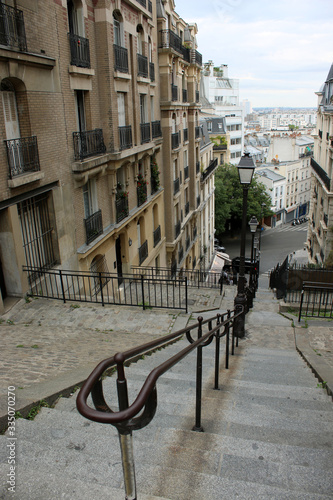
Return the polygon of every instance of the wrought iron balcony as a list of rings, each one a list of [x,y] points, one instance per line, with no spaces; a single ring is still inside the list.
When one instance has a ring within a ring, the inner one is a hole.
[[[200,137],[200,126],[196,126],[195,129],[195,139],[201,138]]]
[[[103,233],[102,216],[101,210],[99,208],[99,210],[90,216],[88,218],[84,219],[86,232],[86,244],[88,245],[100,235]]]
[[[186,180],[189,176],[189,167],[187,166],[185,167],[184,168],[184,180]]]
[[[116,219],[117,223],[121,222],[124,219],[129,216],[129,210],[127,193],[122,193],[118,194],[117,192],[116,199]]]
[[[24,174],[40,171],[39,157],[38,152],[37,139],[36,135],[31,137],[14,139],[5,141],[7,150],[7,154],[9,169],[9,177],[12,178]]]
[[[171,84],[171,101],[177,101],[178,99],[178,86],[177,86],[173,84]]]
[[[153,121],[151,125],[152,125],[152,137],[153,139],[162,136],[161,123],[160,121]]]
[[[128,53],[127,49],[121,46],[114,44],[114,54],[115,66],[115,70],[121,72],[128,73]]]
[[[181,224],[180,219],[175,225],[175,240],[180,234],[181,228]]]
[[[190,55],[191,49],[187,48],[184,46],[182,46],[182,56],[185,61],[190,63],[191,56]]]
[[[120,150],[123,150],[128,149],[132,147],[132,132],[130,124],[129,126],[125,126],[119,127],[119,138]]]
[[[75,160],[82,160],[86,158],[106,153],[106,148],[104,142],[102,129],[95,129],[95,130],[80,132],[73,132],[74,154]]]
[[[139,265],[141,265],[148,256],[148,244],[147,239],[139,248]]]
[[[183,102],[188,102],[187,91],[187,89],[182,89],[182,94]]]
[[[179,132],[176,132],[171,134],[171,143],[172,149],[177,149],[179,146],[180,141],[179,136]]]
[[[144,180],[140,182],[138,182],[137,189],[137,204],[138,208],[140,206],[147,201],[147,185],[145,181]]]
[[[71,61],[71,65],[78,66],[76,67],[90,68],[90,57],[89,40],[85,38],[72,33],[69,33],[68,35],[70,43]]]
[[[150,142],[151,137],[150,134],[150,123],[142,123],[140,124],[141,138],[141,144],[143,144],[149,142]]]
[[[0,15],[0,44],[7,46],[14,49],[17,49],[23,52],[27,52],[27,47],[23,11],[19,10],[14,7],[6,5],[1,2]]]
[[[192,49],[191,50],[191,64],[196,64],[200,66],[202,66],[202,54],[197,51],[198,50]]]
[[[174,180],[174,195],[176,195],[180,190],[180,179],[178,178]]]
[[[320,178],[328,190],[329,192],[330,190],[330,179],[326,172],[325,171],[312,157],[311,160],[311,165],[313,169]]]
[[[187,129],[183,129],[183,142],[187,142],[188,140],[188,129],[186,128]]]
[[[209,165],[206,170],[202,173],[202,181],[203,181],[217,168],[218,164],[217,158],[216,158],[212,160],[211,161]]]
[[[144,77],[148,77],[148,58],[140,54],[137,54],[138,68],[138,75]]]
[[[149,76],[151,81],[154,82],[155,80],[155,72],[154,63],[150,62],[149,65]]]
[[[188,201],[185,205],[185,216],[187,216],[189,212],[189,203]]]
[[[184,255],[184,250],[182,246],[178,252],[178,263],[180,264],[183,259]]]
[[[170,48],[176,51],[180,54],[183,55],[183,51],[182,49],[183,47],[181,38],[175,33],[173,31],[169,30],[161,30],[159,33],[159,48],[161,48],[166,49],[164,48],[170,49]]]
[[[161,229],[160,225],[154,230],[153,235],[154,243],[154,247],[158,246],[157,245],[161,240]]]

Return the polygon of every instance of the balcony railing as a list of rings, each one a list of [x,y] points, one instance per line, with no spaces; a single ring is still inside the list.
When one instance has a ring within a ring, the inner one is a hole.
[[[199,94],[199,91],[196,91],[196,101],[198,104],[200,96]]]
[[[183,142],[187,142],[188,140],[188,129],[186,128],[187,129],[183,129]]]
[[[175,240],[180,234],[181,228],[181,224],[180,219],[175,225]]]
[[[0,44],[7,46],[11,48],[17,49],[23,52],[27,52],[27,48],[24,19],[23,11],[17,9],[13,7],[6,5],[1,2],[0,9]]]
[[[178,178],[174,180],[174,195],[176,195],[180,190],[180,179]]]
[[[125,126],[119,127],[119,136],[120,150],[124,150],[132,147],[132,130],[130,124],[129,126]]]
[[[153,139],[162,136],[161,123],[160,121],[153,121],[152,124],[152,137]]]
[[[200,137],[200,126],[196,126],[195,129],[195,139],[201,138]]]
[[[200,163],[198,160],[196,163],[196,173],[197,175],[200,171]]]
[[[202,66],[202,54],[197,51],[198,50],[192,49],[191,50],[191,64],[196,64],[200,66]]]
[[[115,70],[118,71],[128,73],[128,53],[127,49],[121,46],[117,45],[114,44],[114,50]]]
[[[197,207],[199,207],[200,203],[200,195],[198,195],[197,198]]]
[[[187,166],[185,167],[184,168],[184,180],[186,180],[189,176],[189,167]]]
[[[172,149],[177,149],[179,146],[180,141],[179,138],[179,132],[176,132],[171,134],[171,143]]]
[[[329,177],[323,168],[312,158],[311,159],[311,165],[313,169],[320,178],[328,190],[329,192],[330,190],[330,179]]]
[[[148,77],[148,58],[140,54],[137,54],[138,68],[138,75],[144,77]]]
[[[84,219],[86,232],[86,243],[87,245],[97,238],[97,237],[103,233],[102,216],[101,210],[99,208],[99,210],[90,216],[88,218]]]
[[[155,74],[154,63],[150,62],[149,65],[149,76],[151,81],[154,82],[155,80]]]
[[[217,158],[213,159],[215,160],[212,160],[207,168],[202,174],[202,181],[203,181],[217,168],[217,164],[218,164]]]
[[[158,246],[157,245],[161,240],[161,229],[160,224],[154,231],[153,233],[154,247]]]
[[[5,141],[7,150],[7,154],[9,169],[9,177],[12,178],[24,174],[40,171],[39,156],[36,135],[31,137],[14,139]]]
[[[140,206],[147,201],[147,185],[145,181],[144,180],[140,182],[138,182],[137,189],[137,204],[138,208]]]
[[[188,201],[185,205],[185,216],[187,216],[189,212],[189,203]]]
[[[142,123],[140,124],[141,138],[141,144],[143,144],[149,142],[150,142],[151,137],[150,134],[150,123]]]
[[[95,129],[90,131],[77,132],[73,132],[74,154],[75,160],[82,160],[86,158],[106,153],[106,147],[104,143],[103,134],[102,129]]]
[[[178,263],[180,264],[183,259],[184,255],[184,250],[182,246],[178,252]]]
[[[71,65],[78,66],[76,67],[90,68],[90,57],[89,40],[76,34],[70,33],[68,35],[70,43],[71,61]]]
[[[178,52],[179,54],[183,55],[183,47],[181,38],[175,33],[173,31],[169,30],[161,30],[159,33],[159,48],[170,48]]]
[[[139,265],[141,265],[148,256],[148,244],[147,239],[139,248]]]
[[[118,195],[117,193],[116,200],[116,219],[117,223],[121,222],[121,221],[127,217],[128,217],[129,213],[128,197],[124,194],[122,195]]]
[[[183,103],[184,102],[188,102],[187,91],[187,89],[183,89],[182,92]]]
[[[177,86],[173,84],[171,84],[171,101],[177,101],[178,99],[178,86]]]

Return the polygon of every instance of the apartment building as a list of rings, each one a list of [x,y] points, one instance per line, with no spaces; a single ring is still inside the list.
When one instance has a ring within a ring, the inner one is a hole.
[[[271,210],[275,212],[271,218],[271,226],[274,227],[284,222],[285,206],[285,200],[286,180],[284,176],[268,168],[264,168],[255,172],[258,181],[265,185],[268,193],[271,198]]]
[[[173,1],[157,1],[158,58],[159,62],[161,119],[163,138],[163,160],[165,211],[166,257],[167,265],[174,273],[182,269],[195,269],[199,267],[201,259],[201,190],[200,146],[202,135],[199,122],[199,94],[202,57],[197,50],[196,38],[197,26],[188,24],[175,13]]]
[[[333,182],[332,178],[333,174],[333,66],[332,64],[325,82],[317,94],[318,98],[317,125],[314,147],[314,154],[311,160],[312,173],[311,178],[311,192],[310,219],[308,233],[308,242],[309,256],[312,262],[325,263],[333,250],[333,234],[332,230],[333,224]]]
[[[23,296],[35,276],[32,267],[44,268],[57,267],[74,270],[99,270],[122,273],[129,272],[133,266],[166,265],[163,186],[162,133],[160,121],[156,5],[149,0],[108,2],[103,0],[52,0],[16,1],[8,0],[1,3],[0,28],[0,52],[1,100],[0,125],[4,141],[0,153],[0,310],[6,296]],[[23,266],[30,266],[28,272],[22,270]]]

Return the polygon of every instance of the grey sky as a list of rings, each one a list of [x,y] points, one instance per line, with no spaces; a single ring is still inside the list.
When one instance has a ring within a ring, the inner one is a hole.
[[[198,50],[202,53],[204,63],[209,59],[214,60],[214,65],[228,64],[230,78],[240,78],[240,99],[249,99],[254,107],[265,106],[275,106],[316,107],[318,97],[313,93],[319,90],[327,75],[333,60],[333,0],[211,0],[204,2],[200,0],[176,0],[176,11],[186,22],[196,22],[198,26]]]

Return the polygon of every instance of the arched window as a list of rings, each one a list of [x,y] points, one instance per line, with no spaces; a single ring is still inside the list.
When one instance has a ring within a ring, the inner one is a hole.
[[[85,34],[84,29],[84,20],[82,2],[79,0],[68,0],[67,3],[68,18],[69,26],[69,30],[70,34],[78,35],[79,36],[84,37]]]
[[[138,25],[137,28],[137,53],[141,55],[144,55],[144,34],[143,29],[141,25]]]
[[[172,118],[172,133],[176,133],[176,115],[177,114],[173,113]]]
[[[123,32],[123,22],[122,17],[120,13],[114,10],[113,14],[113,18],[114,38],[114,44],[118,46],[122,46],[124,45]]]
[[[4,78],[1,83],[1,91],[3,107],[5,123],[6,137],[8,141],[13,139],[20,138],[20,130],[15,91],[14,87],[10,81]]]

